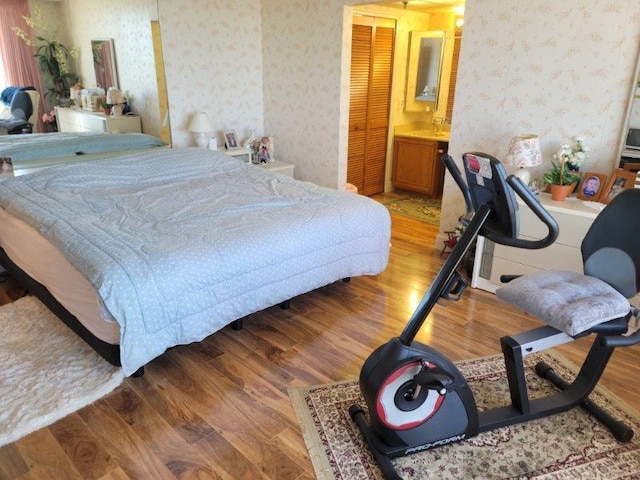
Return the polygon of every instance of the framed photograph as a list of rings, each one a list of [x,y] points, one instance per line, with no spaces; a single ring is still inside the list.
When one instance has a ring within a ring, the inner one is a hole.
[[[236,149],[240,148],[236,133],[235,131],[227,131],[225,132],[224,133],[225,141],[225,145],[227,149]]]
[[[636,173],[623,170],[624,169],[614,170],[599,198],[599,202],[607,204],[617,195],[624,190],[633,188],[635,184]]]
[[[598,201],[601,194],[607,183],[607,176],[603,174],[592,172],[586,172],[583,176],[583,178],[577,192],[577,197],[580,199],[590,201]]]

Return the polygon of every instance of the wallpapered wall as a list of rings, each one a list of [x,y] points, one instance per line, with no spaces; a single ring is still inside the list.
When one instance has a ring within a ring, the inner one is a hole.
[[[549,164],[553,153],[561,143],[579,135],[585,136],[593,154],[583,168],[609,174],[617,160],[616,156],[640,43],[640,3],[635,0],[568,0],[561,2],[550,0],[521,0],[506,2],[499,0],[468,0],[465,13],[466,19],[457,85],[450,153],[458,160],[464,151],[479,150],[504,158],[510,137],[516,134],[530,132],[540,134],[545,164],[531,171],[533,177],[540,177]],[[453,182],[448,178],[445,184],[442,230],[457,223],[457,217],[464,212],[462,200]]]
[[[131,96],[132,107],[141,117],[144,132],[153,135],[159,135],[160,125],[155,68],[149,21],[158,19],[156,0],[111,0],[106,4],[100,4],[92,0],[67,0],[63,2],[54,2],[43,0],[31,0],[30,5],[32,10],[39,4],[51,22],[60,24],[59,38],[69,46],[76,46],[80,48],[79,56],[74,61],[81,80],[85,86],[95,86],[95,78],[91,48],[91,39],[114,39],[114,44],[120,90],[128,90]]]
[[[160,23],[162,29],[166,76],[169,99],[173,144],[179,146],[194,145],[193,140],[187,130],[188,124],[194,112],[205,111],[218,133],[218,145],[224,144],[221,132],[234,129],[241,141],[247,137],[250,129],[255,129],[257,134],[263,133],[263,55],[260,0],[244,0],[240,2],[228,0],[191,0],[187,2],[179,2],[172,0],[159,0]],[[275,142],[276,154],[278,149],[278,138]],[[267,65],[267,70],[279,67]]]
[[[159,0],[174,145],[181,146],[192,144],[186,127],[194,110],[206,110],[217,130],[235,129],[243,139],[250,127],[276,135],[276,155],[295,164],[297,177],[327,186],[340,187],[346,178],[346,151],[348,110],[348,71],[351,9],[344,6],[371,3],[363,0],[245,0],[194,0],[186,4],[169,0]],[[455,159],[467,150],[482,150],[502,158],[511,135],[527,132],[539,133],[547,162],[559,144],[577,135],[585,135],[593,155],[586,168],[608,173],[614,164],[640,39],[640,3],[635,0],[511,0],[468,0],[450,150]],[[116,0],[98,9],[92,0],[70,0],[72,17],[87,24],[83,37],[114,37],[113,29],[124,31],[123,50],[135,49],[135,59],[126,67],[122,66],[120,40],[116,39],[119,73],[123,87],[138,95],[125,76],[141,74],[154,81],[146,62],[152,62],[151,44],[122,16],[149,9],[151,0]],[[442,229],[453,226],[463,209],[461,199],[451,181],[446,181]],[[533,174],[539,176],[545,167],[539,167]]]

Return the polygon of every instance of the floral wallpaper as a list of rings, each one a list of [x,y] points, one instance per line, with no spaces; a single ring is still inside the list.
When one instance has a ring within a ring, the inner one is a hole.
[[[346,174],[351,7],[375,2],[359,0],[243,0],[195,0],[188,2],[158,0],[174,145],[184,146],[193,144],[186,127],[194,111],[207,111],[221,143],[223,131],[233,129],[243,140],[250,129],[274,135],[276,157],[296,165],[296,177],[323,185],[342,188]],[[584,167],[607,174],[615,163],[640,43],[640,3],[636,0],[512,0],[468,0],[449,152],[458,160],[464,151],[481,150],[502,158],[512,135],[538,133],[546,163],[560,144],[583,135],[593,154]],[[92,0],[66,0],[74,26],[80,24],[81,34],[74,29],[74,40],[84,43],[95,37],[115,38],[121,87],[131,90],[135,102],[145,105],[154,103],[151,43],[148,39],[148,21],[155,13],[155,0],[115,0],[101,8]],[[463,210],[462,198],[448,179],[445,185],[442,230],[451,228]],[[414,20],[406,17],[398,30],[406,33]],[[403,114],[397,98],[393,114],[400,118]],[[88,76],[86,59],[81,58],[83,76]],[[544,165],[533,170],[533,177],[541,177]]]
[[[234,130],[241,141],[248,137],[252,128],[258,135],[264,132],[263,50],[260,0],[245,0],[241,2],[226,0],[191,0],[187,2],[179,2],[172,0],[159,0],[160,22],[162,30],[167,87],[169,96],[171,125],[173,144],[177,146],[195,145],[187,129],[191,117],[195,111],[205,111],[215,129],[219,145],[223,145],[223,131]],[[274,141],[277,155],[278,136]]]
[[[469,0],[466,6],[464,31],[449,153],[458,160],[465,151],[480,150],[503,159],[511,136],[523,133],[537,133],[540,137],[545,164],[530,170],[533,178],[541,178],[559,145],[577,136],[584,136],[592,154],[583,168],[608,174],[617,163],[618,147],[640,43],[640,3],[635,0],[570,0],[559,2],[552,0],[521,0],[506,2],[499,0]],[[464,211],[464,204],[453,181],[446,179],[441,231],[449,229]]]

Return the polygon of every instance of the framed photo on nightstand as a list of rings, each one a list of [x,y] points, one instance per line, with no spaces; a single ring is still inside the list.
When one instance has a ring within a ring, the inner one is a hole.
[[[224,132],[225,141],[225,145],[227,149],[235,149],[240,148],[238,142],[237,136],[235,131],[228,131]]]
[[[577,192],[577,197],[582,200],[593,201],[598,201],[601,194],[607,182],[607,177],[606,175],[593,172],[586,172]]]
[[[612,173],[610,178],[599,199],[599,202],[607,204],[617,195],[624,190],[634,187],[635,184],[636,174],[631,172],[620,169],[616,169]]]

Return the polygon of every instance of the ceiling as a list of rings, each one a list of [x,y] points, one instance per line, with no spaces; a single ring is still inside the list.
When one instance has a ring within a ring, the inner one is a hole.
[[[406,2],[406,9],[417,11],[434,10],[439,9],[444,7],[461,6],[465,5],[465,0],[409,0],[405,2],[402,1],[387,2],[377,5],[382,5],[393,8],[405,9],[405,4]]]

